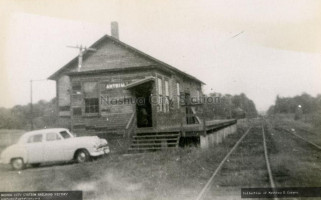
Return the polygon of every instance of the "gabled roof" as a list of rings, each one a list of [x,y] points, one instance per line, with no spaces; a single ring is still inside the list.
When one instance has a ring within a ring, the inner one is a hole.
[[[104,35],[104,36],[100,38],[100,39],[90,46],[90,48],[94,48],[106,40],[110,40],[114,43],[119,45],[145,58],[154,62],[163,67],[167,68],[167,70],[171,70],[175,72],[179,73],[191,79],[201,83],[204,84],[204,83],[195,77],[184,72],[174,67],[155,58],[131,46],[127,44],[122,42],[119,40],[108,35]],[[48,79],[55,80],[57,79],[60,74],[74,66],[77,65],[78,61],[78,56],[74,58],[69,62],[49,77]],[[88,53],[86,50],[83,54],[85,60]],[[99,70],[105,71],[108,69],[101,69]],[[90,73],[91,71],[87,70],[86,72]],[[73,72],[74,75],[78,72]],[[97,71],[98,70],[94,70],[92,71]],[[147,66],[143,66],[141,67],[145,67]],[[116,69],[112,69],[113,71]]]

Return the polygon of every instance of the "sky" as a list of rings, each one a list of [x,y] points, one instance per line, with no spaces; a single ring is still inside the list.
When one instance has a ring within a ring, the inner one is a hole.
[[[273,104],[277,95],[284,96],[295,96],[306,92],[314,96],[321,93],[321,1],[315,0],[298,1],[292,0],[218,0],[116,0],[94,0],[90,1],[80,0],[72,0],[68,1],[60,0],[53,1],[43,0],[0,0],[0,107],[11,107],[18,104],[26,104],[30,102],[30,80],[39,80],[33,82],[33,97],[34,103],[40,99],[49,100],[56,96],[55,82],[45,80],[52,74],[77,55],[77,50],[65,46],[70,45],[81,45],[89,46],[105,34],[110,34],[110,23],[116,20],[119,24],[119,30],[120,40],[161,60],[197,77],[207,84],[202,88],[205,93],[216,92],[224,94],[237,94],[244,93],[254,101],[258,110],[263,111]]]

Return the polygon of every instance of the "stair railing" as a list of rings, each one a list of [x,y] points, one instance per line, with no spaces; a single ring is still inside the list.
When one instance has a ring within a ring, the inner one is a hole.
[[[203,114],[201,118],[197,113],[195,109],[195,106],[203,106],[203,104],[199,104],[192,106],[194,105],[188,104],[184,104],[184,106],[191,112],[187,113],[185,112],[183,115],[183,119],[182,119],[180,127],[183,138],[185,135],[185,131],[184,125],[185,125],[189,124],[189,120],[192,121],[196,122],[196,124],[199,124],[202,132],[202,135],[206,135],[206,129],[207,131],[206,124],[206,119],[203,112],[202,112]]]
[[[135,133],[136,123],[136,111],[134,111],[131,116],[125,128],[125,137],[127,137],[128,145],[132,144],[131,143],[132,137]]]

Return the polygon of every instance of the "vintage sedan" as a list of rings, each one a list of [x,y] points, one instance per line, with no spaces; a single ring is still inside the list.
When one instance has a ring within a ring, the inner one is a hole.
[[[45,129],[28,132],[21,136],[17,143],[6,148],[1,154],[0,163],[7,164],[11,164],[13,169],[17,170],[21,170],[28,164],[35,167],[39,166],[41,163],[74,160],[80,163],[89,161],[91,158],[101,156],[110,152],[107,140],[94,136],[75,137],[68,129],[60,128],[56,128],[54,129]]]

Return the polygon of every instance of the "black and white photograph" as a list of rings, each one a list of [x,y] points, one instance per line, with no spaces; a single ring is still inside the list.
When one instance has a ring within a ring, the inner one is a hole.
[[[314,200],[321,199],[321,1],[316,0],[93,0],[0,0],[0,200],[201,200],[276,199]]]

